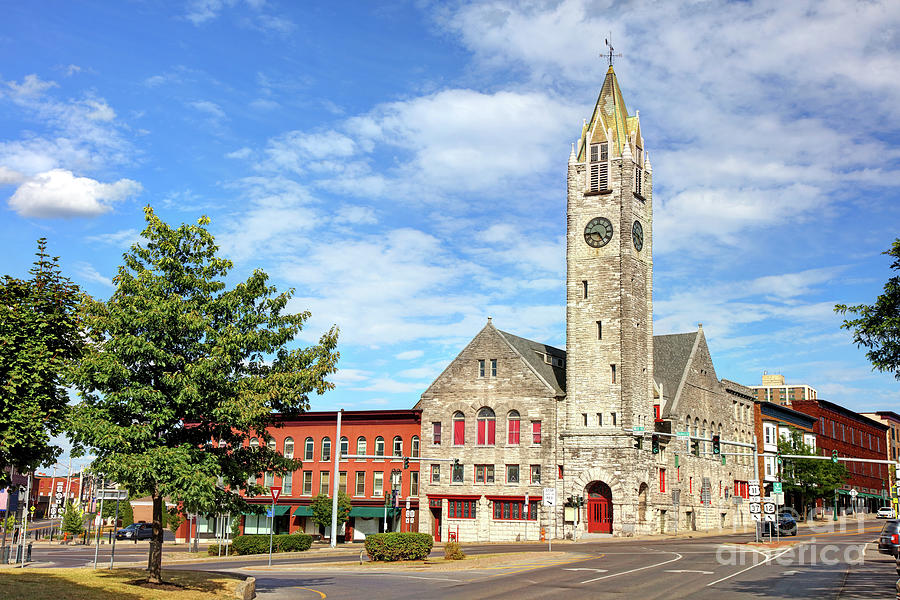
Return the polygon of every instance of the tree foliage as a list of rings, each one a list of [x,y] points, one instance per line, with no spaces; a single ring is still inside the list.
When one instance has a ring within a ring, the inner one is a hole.
[[[872,305],[862,304],[851,306],[841,304],[835,305],[835,311],[841,314],[853,313],[857,318],[844,320],[840,328],[853,331],[853,340],[856,345],[868,348],[866,355],[875,369],[884,372],[892,372],[896,379],[900,379],[900,274],[889,278],[884,287],[884,291]],[[891,249],[882,253],[892,257],[891,270],[900,271],[900,237],[893,242]]]
[[[73,536],[84,532],[84,511],[78,502],[67,501],[65,505],[61,525],[63,531]]]
[[[118,519],[121,523],[123,527],[130,525],[134,522],[133,510],[129,499],[118,501]],[[105,519],[116,518],[116,507],[117,501],[113,500],[105,500],[103,506],[101,516]]]
[[[308,409],[310,393],[322,393],[334,386],[325,378],[335,371],[337,329],[326,332],[315,346],[287,349],[310,314],[286,312],[292,292],[279,293],[260,270],[228,290],[225,280],[233,263],[219,256],[205,216],[196,224],[171,228],[146,207],[142,241],[132,246],[113,280],[116,288],[107,302],[86,299],[81,308],[89,347],[73,374],[82,402],[74,408],[70,426],[74,443],[95,453],[94,468],[130,490],[147,492],[153,500],[153,532],[149,562],[150,582],[160,581],[163,497],[192,513],[242,512],[249,507],[239,494],[241,490],[253,496],[265,491],[255,480],[265,472],[284,473],[299,468],[298,462],[284,457],[267,447],[268,430],[282,415],[289,417]],[[250,437],[260,437],[259,448],[248,447]]]
[[[48,257],[46,240],[42,238],[38,242],[37,258],[27,281],[5,276],[0,281],[0,489],[9,483],[9,466],[24,474],[52,462],[59,456],[61,449],[51,444],[51,437],[60,433],[67,411],[66,375],[69,364],[81,354],[81,343],[76,309],[81,295],[77,286],[68,279],[62,276],[57,257]]]
[[[826,502],[833,497],[835,490],[841,487],[850,476],[844,464],[818,459],[784,459],[781,469],[781,479],[785,493],[795,493],[800,497],[804,515],[809,506],[818,498],[824,498]],[[802,432],[792,428],[789,439],[779,439],[778,447],[780,454],[807,455],[816,455],[815,450],[803,441]]]
[[[332,507],[333,501],[332,497],[326,494],[320,494],[311,501],[310,508],[313,514],[313,519],[315,523],[322,527],[330,527],[332,523]],[[341,527],[349,518],[349,514],[352,508],[351,498],[344,492],[339,490],[338,495],[337,524],[337,528],[339,531]]]

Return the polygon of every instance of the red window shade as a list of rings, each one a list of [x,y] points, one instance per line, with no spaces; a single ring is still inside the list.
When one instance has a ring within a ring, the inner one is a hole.
[[[495,421],[492,419],[479,419],[477,422],[477,445],[495,445]]]
[[[532,421],[533,429],[533,444],[541,444],[541,421]]]
[[[517,419],[509,421],[508,434],[508,443],[518,445],[520,442],[520,421]]]
[[[666,492],[666,469],[659,469],[659,492],[662,493]]]
[[[487,445],[495,445],[495,428],[496,424],[495,420],[488,420],[487,423]]]
[[[654,418],[657,422],[661,419],[660,414],[660,405],[656,404],[658,405],[654,405]]]
[[[457,420],[453,422],[454,428],[454,445],[463,445],[465,441],[465,420]]]
[[[486,440],[486,421],[480,418],[477,422],[477,444],[484,445]]]

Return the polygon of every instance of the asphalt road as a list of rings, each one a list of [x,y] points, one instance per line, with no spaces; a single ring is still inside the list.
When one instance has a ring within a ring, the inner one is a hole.
[[[856,523],[849,523],[846,530],[817,532],[801,526],[800,535],[785,540],[789,545],[771,548],[747,544],[753,537],[743,534],[684,539],[614,540],[554,544],[554,553],[543,553],[547,545],[521,544],[463,546],[468,555],[538,550],[541,554],[511,555],[501,565],[445,571],[424,567],[395,569],[359,568],[357,552],[331,556],[313,554],[275,558],[269,569],[266,556],[165,566],[171,568],[220,571],[256,577],[260,600],[331,598],[389,597],[393,600],[429,598],[515,598],[519,600],[563,597],[571,592],[592,598],[640,598],[644,600],[689,598],[703,600],[777,598],[806,599],[893,598],[896,575],[893,560],[866,549],[866,544],[875,539],[882,523],[870,519],[859,530]],[[34,559],[50,566],[82,566],[93,563],[93,547],[36,548]],[[117,544],[116,561],[146,561],[147,542]],[[109,564],[108,546],[102,546],[100,564]],[[317,567],[323,562],[344,564]]]
[[[313,564],[294,569],[280,564],[269,568],[254,566],[228,570],[256,577],[260,600],[319,598],[345,599],[376,596],[396,600],[425,598],[444,599],[462,598],[471,599],[515,598],[519,600],[558,598],[573,594],[591,598],[663,600],[686,598],[702,600],[740,599],[805,599],[894,598],[895,562],[865,548],[882,526],[873,521],[865,523],[865,530],[826,533],[802,532],[777,549],[746,545],[747,536],[721,536],[687,540],[633,541],[613,541],[558,545],[560,552],[519,560],[513,555],[505,565],[454,571],[420,570],[317,570]]]

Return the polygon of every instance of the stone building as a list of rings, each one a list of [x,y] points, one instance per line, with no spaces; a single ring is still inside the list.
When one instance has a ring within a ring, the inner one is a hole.
[[[676,432],[686,432],[693,438],[748,442],[752,440],[752,391],[717,379],[702,328],[688,334],[652,336],[652,169],[643,140],[638,114],[629,115],[614,70],[610,65],[595,106],[569,156],[567,175],[567,352],[495,329],[490,320],[424,393],[415,408],[422,411],[423,459],[422,492],[429,504],[420,517],[420,531],[431,531],[439,541],[454,536],[465,541],[532,539],[542,526],[549,535],[603,534],[630,535],[682,528],[717,528],[750,522],[730,497],[753,476],[750,454],[723,461],[708,442],[697,441],[692,454],[689,438],[674,439]],[[552,509],[539,503],[542,488],[554,487],[559,503]],[[568,498],[584,500],[566,508],[561,506]]]

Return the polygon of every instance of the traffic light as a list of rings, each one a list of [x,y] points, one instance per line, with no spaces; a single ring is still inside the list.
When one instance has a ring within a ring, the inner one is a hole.
[[[566,502],[567,506],[574,507],[575,505],[575,501],[573,496],[568,496]]]
[[[712,448],[713,454],[720,454],[721,452],[720,439],[720,435],[712,435]]]
[[[831,459],[832,463],[836,463],[835,464],[838,462],[838,458],[837,451],[835,450],[832,451]]]
[[[453,466],[454,468],[458,467],[460,463],[458,458],[454,458],[453,461]]]
[[[776,461],[778,465],[782,465],[783,464],[783,460],[780,452],[776,452]]]
[[[697,440],[692,440],[691,443],[691,453],[695,455],[695,456],[699,456],[700,454],[700,442]]]
[[[660,446],[659,441],[660,443],[659,435],[653,434],[651,437],[651,446],[653,454],[660,454]]]
[[[634,443],[634,448],[639,450],[642,449],[642,442],[643,436],[639,436],[635,438]]]
[[[404,457],[404,469],[408,469],[409,467],[409,457]]]
[[[584,497],[582,496],[578,496],[577,498],[577,502],[579,507],[584,506],[585,502],[584,501]]]

